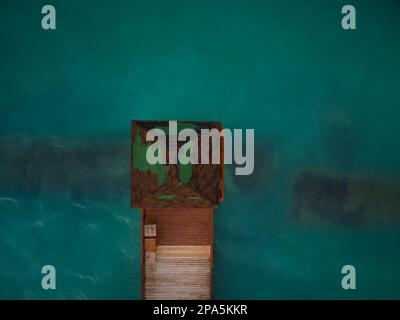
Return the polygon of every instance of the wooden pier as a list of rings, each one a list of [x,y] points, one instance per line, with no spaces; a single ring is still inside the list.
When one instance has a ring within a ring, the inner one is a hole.
[[[213,213],[211,208],[159,208],[157,209],[143,209],[144,223],[144,230],[148,226],[156,226],[156,236],[144,233],[144,266],[143,289],[143,298],[148,299],[190,299],[211,299],[212,261],[213,245],[212,233]]]
[[[165,165],[165,169],[157,165],[153,167],[143,164],[143,153],[146,148],[144,138],[147,130],[166,126],[166,122],[152,121],[132,121],[132,207],[141,209],[141,251],[142,299],[212,299],[213,249],[213,221],[214,209],[223,198],[223,165],[218,164],[202,165],[193,165],[189,168],[178,165]],[[181,127],[188,125],[199,130],[203,128],[217,128],[221,130],[220,124],[216,122],[182,122]],[[220,155],[223,162],[223,148]]]

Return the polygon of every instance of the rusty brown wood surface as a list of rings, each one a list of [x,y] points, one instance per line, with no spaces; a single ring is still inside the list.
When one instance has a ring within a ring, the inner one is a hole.
[[[142,274],[142,298],[147,299],[210,299],[212,290],[213,250],[213,208],[147,208],[143,211],[143,225],[155,225],[157,232],[155,238],[142,238],[144,254]]]
[[[210,245],[212,229],[210,229],[211,213],[212,208],[146,208],[145,211],[144,224],[155,224],[157,229],[157,245],[165,245],[174,246],[178,245],[193,246],[197,245],[201,246],[206,245]]]

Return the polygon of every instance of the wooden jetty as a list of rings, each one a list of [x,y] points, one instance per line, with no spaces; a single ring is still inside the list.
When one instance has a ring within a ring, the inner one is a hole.
[[[149,144],[145,141],[147,131],[153,128],[162,128],[168,135],[168,121],[132,121],[131,189],[131,207],[141,209],[141,268],[142,286],[141,291],[143,299],[212,299],[213,249],[213,221],[214,209],[223,199],[224,172],[222,164],[191,164],[183,165],[179,164],[151,165],[147,163],[145,154]],[[219,122],[198,122],[184,121],[177,124],[180,129],[187,128],[194,129],[200,136],[200,130],[205,128],[223,130]],[[223,138],[221,138],[221,162],[223,165]],[[199,140],[199,155],[200,153],[200,138]]]

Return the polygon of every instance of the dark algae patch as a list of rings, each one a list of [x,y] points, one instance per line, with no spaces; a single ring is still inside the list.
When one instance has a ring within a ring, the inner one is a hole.
[[[320,175],[310,172],[303,172],[296,178],[293,189],[294,193],[294,212],[298,220],[302,220],[309,212],[315,217],[321,218],[322,220],[339,221],[345,214],[345,204],[349,197],[348,182],[345,178],[336,178]]]
[[[7,193],[18,192],[36,194],[46,193],[51,194],[68,195],[73,197],[82,195],[103,196],[120,196],[129,190],[129,141],[122,139],[105,139],[101,141],[83,140],[72,140],[43,137],[10,136],[0,140],[0,185]]]
[[[322,222],[341,225],[346,227],[365,226],[373,226],[388,225],[400,222],[399,212],[400,208],[400,183],[397,181],[385,181],[369,179],[365,177],[339,176],[332,175],[310,171],[304,171],[297,176],[293,185],[293,191],[292,214],[295,221],[302,223],[315,223]]]

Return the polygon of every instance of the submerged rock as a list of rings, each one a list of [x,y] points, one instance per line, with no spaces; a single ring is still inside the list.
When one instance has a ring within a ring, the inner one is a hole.
[[[67,194],[76,197],[83,195],[118,195],[122,193],[129,193],[130,169],[130,150],[129,139],[110,139],[102,142],[92,141],[85,143],[78,143],[74,141],[62,141],[51,138],[32,138],[10,137],[0,140],[0,190],[7,193],[14,192]]]
[[[301,223],[310,223],[323,222],[336,224],[346,226],[358,226],[391,224],[400,222],[400,183],[380,181],[359,177],[343,177],[325,174],[312,171],[304,171],[296,177],[293,187],[293,194],[292,213],[295,220]]]
[[[307,219],[307,215],[311,214],[315,218],[319,218],[323,220],[337,221],[343,218],[346,213],[344,209],[349,197],[348,182],[345,178],[335,178],[317,174],[312,172],[303,172],[296,178],[293,189],[294,195],[294,212],[298,220],[302,220]]]

